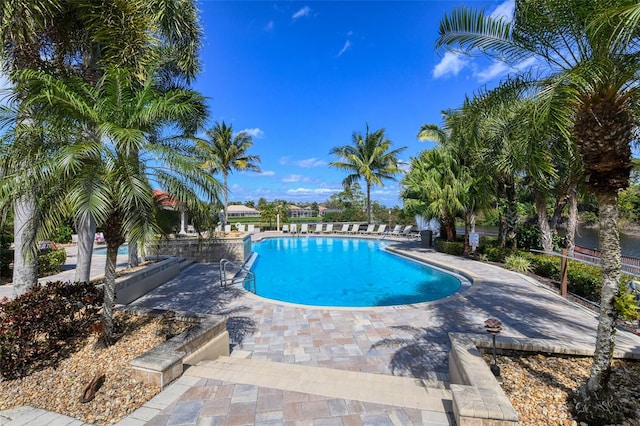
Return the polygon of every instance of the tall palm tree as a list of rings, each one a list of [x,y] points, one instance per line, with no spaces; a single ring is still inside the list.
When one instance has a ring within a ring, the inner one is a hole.
[[[158,185],[171,194],[191,211],[205,210],[206,203],[198,201],[198,194],[205,194],[210,202],[214,201],[221,186],[218,181],[202,170],[192,157],[192,147],[190,139],[183,136],[160,137],[165,126],[196,128],[203,122],[207,112],[203,97],[196,92],[180,89],[161,91],[156,87],[155,70],[150,70],[143,84],[126,68],[108,68],[95,86],[80,80],[74,82],[57,80],[46,74],[35,72],[23,72],[21,76],[32,92],[41,95],[29,97],[29,102],[48,106],[44,113],[48,115],[62,114],[92,125],[101,137],[62,147],[50,161],[51,167],[57,168],[56,176],[74,176],[69,181],[68,202],[78,214],[90,214],[103,229],[107,248],[104,309],[105,337],[109,339],[111,333],[117,251],[127,235],[135,241],[147,241],[157,230],[154,221],[154,205],[151,185]],[[86,157],[99,159],[99,166],[86,175],[84,165]],[[39,167],[32,172],[37,173],[46,168]]]
[[[579,410],[584,419],[591,422],[612,422],[611,413],[596,408],[608,407],[608,381],[615,341],[616,313],[613,299],[618,295],[620,274],[620,247],[617,223],[618,213],[617,205],[618,191],[627,187],[631,168],[631,143],[636,125],[634,108],[639,96],[638,73],[640,66],[638,58],[638,34],[636,26],[618,25],[624,22],[618,18],[610,18],[612,11],[637,6],[637,2],[630,0],[604,0],[587,2],[580,0],[517,0],[513,21],[493,18],[482,11],[459,8],[444,16],[440,25],[438,46],[464,52],[479,51],[514,64],[533,57],[539,65],[535,80],[540,89],[537,95],[547,105],[538,111],[554,124],[567,138],[575,140],[584,166],[584,179],[589,190],[597,197],[600,215],[599,241],[602,255],[602,284],[599,321],[594,358],[589,379],[579,392]]]
[[[406,147],[390,150],[392,143],[385,135],[385,129],[380,129],[371,133],[367,123],[364,137],[361,133],[354,132],[352,136],[352,144],[335,147],[330,150],[331,155],[337,156],[340,160],[332,162],[329,165],[351,173],[342,181],[343,187],[348,188],[361,179],[366,181],[366,199],[367,221],[371,224],[371,190],[374,185],[384,185],[384,180],[395,180],[395,176],[400,172],[398,156]]]
[[[247,152],[253,145],[252,137],[246,132],[239,132],[234,137],[231,125],[227,126],[224,121],[222,123],[216,122],[213,128],[205,131],[207,138],[202,138],[196,139],[196,152],[201,161],[201,166],[210,173],[220,173],[223,177],[224,199],[224,217],[227,221],[228,197],[228,176],[235,170],[239,171],[248,170],[258,172],[262,171],[258,165],[260,161],[260,157],[256,155],[249,155]]]

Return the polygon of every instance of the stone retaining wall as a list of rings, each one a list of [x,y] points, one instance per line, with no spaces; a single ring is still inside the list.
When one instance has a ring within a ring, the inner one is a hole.
[[[205,316],[200,322],[184,332],[153,349],[144,353],[130,362],[134,378],[145,383],[153,384],[163,388],[182,375],[186,365],[194,365],[203,360],[214,360],[221,356],[229,356],[229,335],[226,329],[226,318],[215,316]]]
[[[168,258],[146,267],[144,269],[116,278],[115,289],[116,296],[115,301],[118,304],[129,304],[140,297],[179,274],[180,270],[179,260],[176,258]]]
[[[483,359],[476,345],[476,340],[485,340],[486,336],[457,333],[448,333],[451,341],[451,350],[449,354],[449,370],[454,414],[457,426],[514,426],[518,424],[518,416],[509,399]]]
[[[158,241],[147,245],[146,249],[149,256],[161,255],[178,257],[204,263],[211,263],[218,262],[224,258],[240,264],[244,264],[251,254],[251,236],[246,233],[238,236],[229,236],[209,239],[199,238],[183,238]]]

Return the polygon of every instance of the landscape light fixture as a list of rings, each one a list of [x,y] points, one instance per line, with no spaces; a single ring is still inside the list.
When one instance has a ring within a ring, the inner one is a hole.
[[[485,328],[488,333],[492,335],[493,347],[493,363],[490,367],[491,372],[493,373],[495,377],[500,377],[500,369],[497,364],[496,353],[496,335],[499,334],[502,329],[502,325],[500,321],[494,318],[490,318],[485,321]]]

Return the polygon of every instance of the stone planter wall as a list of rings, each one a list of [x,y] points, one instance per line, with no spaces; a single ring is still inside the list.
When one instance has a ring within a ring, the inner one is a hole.
[[[226,329],[226,318],[215,316],[205,316],[200,322],[190,329],[132,360],[130,365],[133,370],[133,377],[140,381],[158,386],[162,389],[182,375],[186,365],[194,365],[203,360],[214,360],[221,356],[229,356],[229,335]]]
[[[227,259],[237,263],[243,264],[251,255],[251,236],[245,233],[238,236],[231,236],[207,239],[189,238],[183,238],[167,240],[163,240],[146,245],[146,249],[149,256],[161,255],[170,256],[187,259],[202,263],[210,263],[219,262],[222,258]]]
[[[160,261],[141,270],[116,278],[115,289],[116,298],[115,301],[118,304],[129,304],[140,297],[179,274],[180,270],[179,262],[177,258],[169,258]]]

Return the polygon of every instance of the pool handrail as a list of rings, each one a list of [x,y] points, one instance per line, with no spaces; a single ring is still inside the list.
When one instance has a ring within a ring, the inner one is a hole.
[[[255,294],[256,292],[256,274],[248,268],[242,265],[239,265],[228,259],[224,258],[220,260],[220,268],[219,266],[220,274],[221,286],[226,288],[229,283],[232,285],[242,282],[243,288],[245,283],[248,283],[247,290]],[[237,269],[232,278],[228,279],[227,276],[227,266],[230,265]]]

